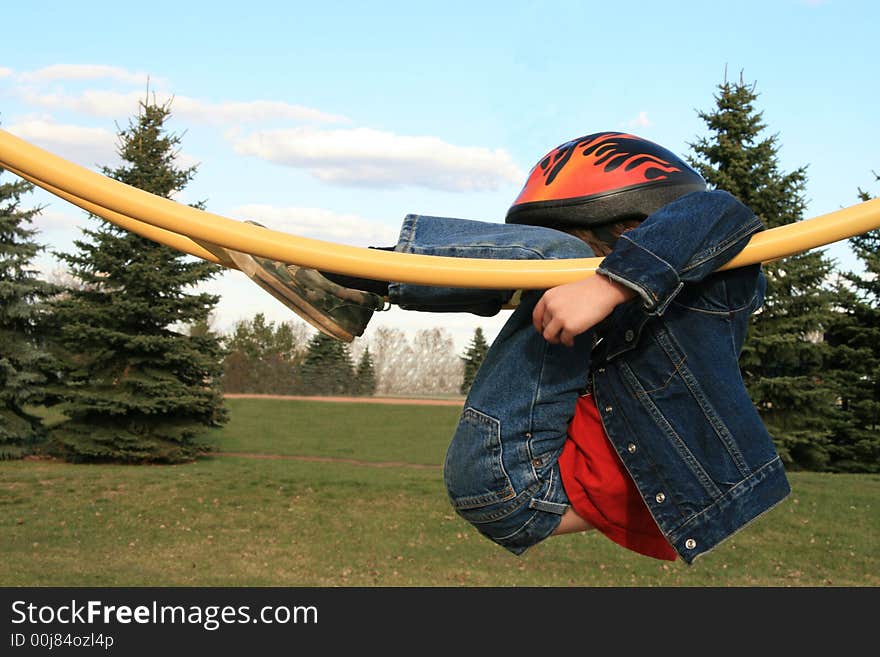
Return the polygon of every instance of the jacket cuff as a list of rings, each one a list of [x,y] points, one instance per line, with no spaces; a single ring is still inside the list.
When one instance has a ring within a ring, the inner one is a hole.
[[[642,298],[645,309],[652,314],[662,315],[668,305],[681,289],[683,284],[674,268],[668,263],[658,256],[628,239],[626,235],[622,235],[618,240],[612,253],[603,259],[596,272],[632,289]]]

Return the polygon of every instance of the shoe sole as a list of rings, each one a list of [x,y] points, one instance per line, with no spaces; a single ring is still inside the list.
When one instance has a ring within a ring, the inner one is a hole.
[[[293,293],[281,283],[252,256],[229,249],[225,250],[237,267],[259,286],[296,313],[300,317],[324,334],[341,341],[352,342],[355,336],[328,319],[304,299]]]

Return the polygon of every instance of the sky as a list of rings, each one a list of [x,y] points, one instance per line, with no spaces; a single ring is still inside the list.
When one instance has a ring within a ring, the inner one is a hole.
[[[39,3],[6,3],[0,12],[4,26],[0,50],[0,127],[73,162],[95,169],[118,164],[116,132],[127,124],[148,92],[160,103],[171,98],[170,130],[181,136],[180,166],[199,165],[194,179],[174,200],[186,203],[204,201],[207,210],[234,219],[251,219],[291,234],[359,246],[394,244],[403,216],[414,213],[501,222],[532,166],[554,147],[577,136],[605,130],[630,131],[686,156],[692,143],[708,133],[697,112],[713,110],[719,83],[740,79],[755,85],[768,136],[777,136],[782,171],[807,166],[807,218],[857,203],[858,187],[880,195],[872,171],[880,171],[876,116],[880,100],[874,39],[880,20],[880,4],[869,0],[775,0],[724,2],[547,1],[339,2],[121,2],[49,0]],[[221,332],[261,311],[272,321],[300,320],[238,271],[227,271],[204,287],[221,297],[213,320]],[[47,248],[37,264],[48,273],[60,268],[50,251],[71,251],[81,229],[93,227],[83,211],[40,190],[24,200],[45,208],[35,223]],[[393,310],[375,315],[367,335],[381,325],[412,331],[441,325],[463,351],[477,326],[493,338],[506,318],[506,311],[493,318]],[[859,267],[845,243],[837,243],[827,250],[845,269]]]

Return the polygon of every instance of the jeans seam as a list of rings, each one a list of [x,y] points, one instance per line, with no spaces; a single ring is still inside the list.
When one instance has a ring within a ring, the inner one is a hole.
[[[497,251],[509,251],[516,250],[537,256],[536,258],[524,258],[528,259],[546,260],[554,258],[547,258],[541,251],[522,245],[514,245],[478,244],[474,243],[457,245],[458,244],[448,244],[432,246],[412,247],[411,240],[406,244],[410,252],[417,252],[428,255],[436,255],[444,253],[450,250],[454,250],[459,252],[468,251],[484,251],[488,250]],[[482,258],[485,259],[496,259],[494,258]]]
[[[419,215],[408,215],[405,220],[405,224],[409,223],[406,236],[401,235],[400,241],[407,251],[412,249],[412,244],[415,238],[415,232],[418,221]]]
[[[533,473],[537,478],[537,473],[533,463],[532,444],[532,440],[534,429],[534,419],[535,409],[537,405],[546,362],[549,343],[544,341],[542,345],[541,367],[538,373],[537,382],[535,386],[529,408],[528,430],[530,439],[527,444],[530,457],[530,461]]]

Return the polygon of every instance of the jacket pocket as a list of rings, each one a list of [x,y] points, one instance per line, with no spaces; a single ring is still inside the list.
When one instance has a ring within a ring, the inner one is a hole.
[[[638,399],[641,395],[657,393],[667,388],[679,374],[680,370],[685,366],[686,358],[684,352],[666,328],[655,324],[642,337],[639,353],[629,359],[624,359],[623,364],[632,363],[632,368],[627,368],[638,381],[640,385],[632,388],[632,395]]]
[[[501,424],[499,420],[468,406],[463,412],[447,453],[444,466],[444,479],[451,502],[456,509],[473,509],[512,499],[516,494],[502,460]]]

